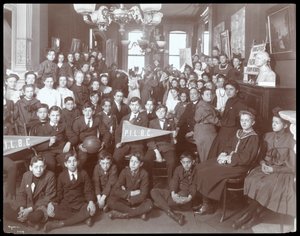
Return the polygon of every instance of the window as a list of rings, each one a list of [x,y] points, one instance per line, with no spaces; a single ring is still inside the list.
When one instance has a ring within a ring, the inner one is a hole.
[[[140,73],[145,64],[145,58],[142,52],[141,53],[141,49],[137,43],[137,40],[141,38],[143,36],[143,32],[141,31],[132,31],[128,33],[128,40],[130,40],[130,44],[128,46],[128,66],[127,70],[132,69],[135,67],[139,67],[139,73]]]
[[[205,55],[209,55],[210,54],[209,51],[209,41],[210,43],[209,39],[210,41],[209,36],[209,31],[204,31],[203,34],[203,52]]]
[[[171,31],[169,35],[169,62],[170,66],[172,63],[174,68],[180,69],[180,49],[186,48],[187,40],[187,35],[185,32],[181,31]]]

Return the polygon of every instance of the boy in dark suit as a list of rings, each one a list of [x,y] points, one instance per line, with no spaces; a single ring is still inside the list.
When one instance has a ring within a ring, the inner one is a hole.
[[[98,132],[103,133],[105,133],[103,126],[104,125],[99,122],[99,117],[93,117],[94,113],[93,105],[89,102],[87,102],[83,105],[82,110],[83,116],[78,117],[73,123],[71,132],[69,132],[68,136],[70,141],[74,147],[78,150],[78,158],[80,161],[79,166],[80,164],[80,168],[82,168],[86,162],[88,158],[92,156],[92,154],[88,154],[87,150],[83,147],[83,143],[86,137],[90,136],[94,136],[96,137],[98,136]],[[102,145],[99,150],[103,148],[104,144],[102,141]]]
[[[44,229],[45,232],[49,232],[53,229],[76,224],[84,221],[88,226],[92,226],[92,220],[91,216],[95,215],[96,209],[94,201],[94,194],[91,181],[86,171],[78,169],[78,162],[77,157],[75,152],[72,151],[65,154],[65,162],[64,164],[66,168],[59,176],[57,182],[57,195],[55,199],[48,204],[47,210],[48,216],[54,219],[56,219],[59,221],[50,221],[45,224]]]
[[[146,213],[150,212],[153,206],[151,200],[147,198],[149,191],[149,185],[148,174],[145,170],[141,168],[142,165],[141,156],[138,152],[131,155],[129,162],[129,167],[124,168],[120,174],[117,182],[114,187],[112,194],[108,201],[108,205],[113,211],[109,215],[110,219],[120,218],[127,219],[133,217],[140,216],[143,220],[147,220]]]
[[[175,152],[175,145],[176,139],[175,141],[174,135],[164,135],[149,139],[147,144],[148,148],[147,152],[143,160],[145,164],[145,168],[148,172],[150,176],[150,182],[152,185],[152,178],[153,180],[152,172],[154,161],[161,162],[165,160],[166,162],[168,177],[168,182],[170,182],[172,175],[177,163]],[[167,111],[167,107],[164,105],[158,105],[156,109],[156,114],[157,118],[150,121],[149,128],[163,130],[174,131],[174,134],[176,133],[175,130],[176,130],[174,121],[170,119],[166,119]]]
[[[17,196],[16,205],[17,203],[17,209],[13,209],[9,203],[4,203],[4,214],[5,218],[13,221],[20,222],[27,222],[29,226],[34,226],[37,230],[42,222],[43,223],[48,219],[47,210],[47,204],[55,198],[56,192],[56,182],[54,173],[50,171],[46,170],[45,159],[41,156],[33,156],[31,159],[29,168],[30,170],[24,173]]]
[[[124,156],[130,153],[137,152],[144,154],[144,142],[143,140],[134,142],[126,143],[124,144],[120,142],[121,140],[122,131],[123,125],[123,121],[126,120],[131,122],[131,124],[146,127],[148,126],[148,121],[147,114],[144,112],[140,112],[141,105],[141,101],[139,97],[135,97],[131,98],[129,106],[131,110],[131,113],[123,117],[116,131],[115,138],[116,147],[113,156],[113,158],[118,168],[119,173],[124,167]]]
[[[122,118],[126,115],[130,113],[130,109],[129,109],[128,105],[123,103],[124,93],[120,90],[115,90],[113,93],[112,113],[112,114],[116,115],[118,124],[119,125]]]
[[[61,120],[66,124],[66,128],[69,130],[72,129],[72,125],[74,120],[81,115],[81,113],[78,108],[75,107],[75,103],[73,98],[71,97],[66,97],[64,100],[65,109],[64,107],[62,110],[62,115]]]
[[[62,153],[65,153],[69,151],[71,147],[71,143],[68,140],[66,132],[66,128],[65,123],[60,121],[61,113],[61,109],[57,106],[52,106],[49,111],[49,121],[45,124],[41,123],[35,127],[34,131],[32,135],[37,136],[51,136],[50,141],[42,144],[36,145],[35,149],[39,152],[42,152],[46,162],[48,169],[54,172],[56,171],[56,166],[57,162],[63,165],[63,161]]]
[[[106,202],[111,193],[112,188],[118,179],[117,168],[113,163],[112,165],[112,155],[106,151],[104,150],[98,154],[98,162],[94,169],[93,175],[93,179],[95,190],[95,192],[99,209],[103,209],[105,213],[108,209],[107,205],[105,205]]]
[[[102,123],[104,128],[103,132],[99,131],[101,132],[101,137],[103,137],[104,147],[105,149],[111,153],[113,152],[115,144],[115,132],[117,125],[117,120],[116,115],[112,114],[111,109],[112,111],[112,102],[109,98],[104,98],[101,103],[102,111],[95,115],[95,117],[99,117],[100,123]]]
[[[89,92],[87,86],[83,84],[85,74],[81,71],[79,70],[77,71],[76,71],[74,75],[75,83],[71,86],[70,90],[72,90],[74,94],[75,98],[76,106],[79,108],[77,109],[82,109],[82,107],[89,99]]]
[[[171,209],[178,207],[187,206],[192,200],[196,194],[196,186],[193,182],[194,174],[195,173],[194,168],[195,161],[192,155],[188,153],[183,153],[180,157],[181,166],[180,164],[175,170],[174,173],[169,185],[169,190],[165,189],[153,188],[151,191],[151,196],[154,202],[154,205],[161,209],[170,217],[174,220],[180,225],[184,225],[184,215],[180,213],[176,213]]]

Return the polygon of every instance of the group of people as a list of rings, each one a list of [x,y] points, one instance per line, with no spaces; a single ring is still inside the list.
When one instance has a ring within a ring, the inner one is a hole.
[[[184,215],[173,210],[187,206],[201,215],[213,213],[216,209],[216,202],[221,200],[226,178],[236,177],[245,174],[254,164],[259,165],[246,177],[244,194],[253,200],[239,221],[234,223],[233,228],[250,227],[264,208],[284,214],[295,215],[295,188],[294,184],[295,166],[294,140],[287,128],[288,123],[278,116],[278,110],[274,111],[272,124],[273,132],[266,134],[263,139],[254,128],[256,112],[239,97],[239,86],[238,81],[242,66],[239,56],[233,59],[232,66],[225,55],[220,53],[214,48],[213,59],[221,61],[212,67],[205,57],[194,56],[193,67],[186,65],[183,74],[169,66],[162,70],[157,62],[145,68],[142,76],[135,70],[131,70],[127,73],[117,69],[116,64],[107,69],[101,53],[93,52],[75,60],[72,54],[68,54],[68,62],[64,62],[62,53],[58,55],[58,62],[54,63],[55,55],[53,50],[47,51],[47,60],[41,64],[38,73],[30,72],[25,73],[25,84],[21,92],[16,90],[17,75],[11,74],[6,77],[4,91],[4,134],[43,136],[51,136],[50,141],[34,146],[37,154],[31,158],[28,171],[24,173],[17,196],[16,207],[5,204],[4,216],[8,219],[27,223],[37,228],[44,224],[44,231],[48,232],[53,229],[85,221],[91,227],[97,209],[108,212],[111,219],[137,217],[147,220],[147,215],[155,205],[182,226],[185,222]],[[172,131],[171,134],[134,142],[122,143],[121,139],[124,120],[134,125],[162,130]],[[165,162],[169,188],[161,189],[155,187],[153,167],[155,162]],[[85,139],[91,136],[97,137],[102,145],[96,153],[89,153],[84,144]],[[13,162],[8,155],[4,160],[6,170],[12,170]],[[260,163],[256,163],[257,151],[263,147],[263,158]],[[8,194],[14,199],[16,189],[9,184]],[[12,182],[16,182],[16,178],[7,178]],[[15,171],[8,171],[9,175],[14,175]]]

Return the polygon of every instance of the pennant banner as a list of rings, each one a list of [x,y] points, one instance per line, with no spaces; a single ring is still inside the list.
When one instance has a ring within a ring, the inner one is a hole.
[[[11,135],[7,135],[9,136],[4,136],[3,143],[3,154],[4,156],[7,155],[26,149],[38,144],[40,144],[46,141],[50,140],[51,137],[45,136],[23,136]]]
[[[132,124],[128,121],[123,121],[122,135],[121,139],[121,143],[123,143],[141,140],[148,139],[155,137],[171,134],[174,131],[168,131],[157,129],[153,129],[135,125]]]

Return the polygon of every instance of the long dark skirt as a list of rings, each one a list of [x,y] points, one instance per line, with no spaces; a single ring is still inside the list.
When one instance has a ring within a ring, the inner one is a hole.
[[[217,163],[217,158],[213,158],[201,163],[196,166],[196,175],[195,179],[198,191],[204,196],[210,199],[217,200],[217,201],[221,200],[222,195],[225,185],[225,178],[232,178],[237,177],[247,172],[248,168],[247,166],[241,166],[221,165]]]

